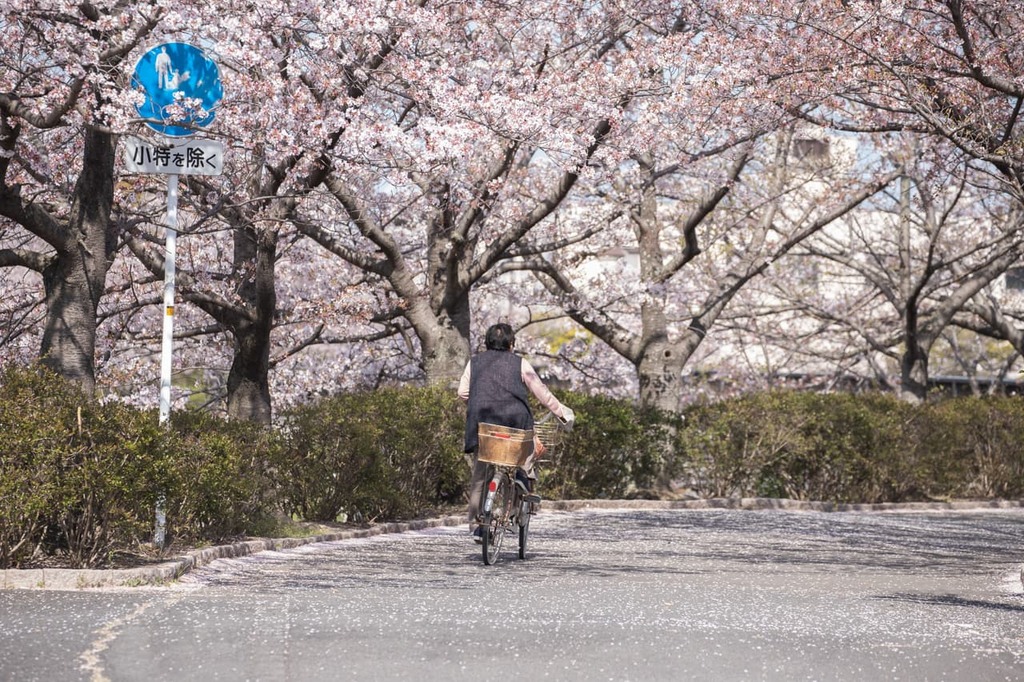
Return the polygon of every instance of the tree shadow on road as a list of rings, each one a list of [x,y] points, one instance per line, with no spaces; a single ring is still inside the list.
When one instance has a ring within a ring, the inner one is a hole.
[[[632,556],[635,564],[640,555],[674,557],[682,568],[692,559],[758,564],[803,565],[813,567],[843,566],[864,569],[923,569],[958,575],[973,572],[989,573],[993,564],[1024,562],[1019,540],[1024,534],[1024,516],[1018,514],[980,513],[886,513],[718,510],[629,511],[576,513],[590,543],[608,543],[608,553]],[[570,534],[560,528],[555,535],[569,541]]]
[[[498,566],[484,567],[479,550],[461,530],[438,529],[422,534],[403,534],[315,545],[285,553],[269,552],[229,567],[223,573],[212,567],[199,571],[207,584],[229,585],[274,584],[276,589],[358,589],[367,586],[459,591],[533,584],[560,572],[600,580],[626,575],[705,575],[709,573],[749,572],[754,565],[759,573],[789,570],[820,572],[924,571],[938,576],[991,575],[993,566],[1024,561],[1018,539],[1024,535],[1024,515],[989,513],[887,513],[719,510],[631,510],[560,512],[539,515],[531,533],[529,558],[525,561],[515,558],[515,542],[506,549]]]
[[[889,595],[878,595],[871,598],[876,600],[943,606],[952,606],[987,609],[1006,612],[1017,612],[1024,613],[1024,605],[1020,605],[959,597],[955,595],[933,595],[901,593]]]

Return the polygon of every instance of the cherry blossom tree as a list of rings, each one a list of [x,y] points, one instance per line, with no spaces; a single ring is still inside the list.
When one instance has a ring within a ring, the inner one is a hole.
[[[793,140],[789,134],[768,136],[762,142],[743,146],[724,156],[717,154],[680,172],[678,159],[697,155],[664,147],[660,156],[639,156],[632,172],[614,171],[620,187],[604,196],[613,214],[624,214],[612,238],[634,246],[639,264],[623,290],[608,296],[609,287],[597,283],[608,274],[578,255],[535,264],[543,282],[573,320],[613,348],[636,368],[641,404],[677,411],[684,396],[682,370],[735,296],[793,248],[858,205],[888,184],[893,173],[885,171],[863,175],[860,168],[840,169],[841,163],[830,162],[827,168],[792,169]]]
[[[958,178],[937,170],[932,161],[941,157],[941,147],[905,163],[901,177],[885,195],[799,246],[757,293],[760,304],[757,316],[780,315],[786,320],[785,333],[774,333],[770,344],[805,358],[821,372],[827,364],[842,371],[865,373],[899,391],[910,403],[925,400],[929,383],[929,360],[938,343],[949,338],[950,324],[1022,254],[1019,211],[989,187],[972,186],[970,165],[964,165]],[[815,264],[813,277],[804,283],[789,275],[800,270],[798,261]]]
[[[682,47],[701,29],[694,12],[657,3],[556,2],[446,6],[432,13],[433,26],[445,25],[445,33],[411,26],[376,73],[359,116],[371,116],[373,139],[351,127],[336,151],[323,188],[348,219],[333,226],[310,210],[299,227],[336,256],[380,279],[395,295],[395,309],[381,312],[381,319],[404,318],[417,337],[428,382],[455,381],[468,358],[473,286],[521,254],[519,246],[570,194],[588,165],[605,155],[620,155],[636,140],[631,136],[657,134],[656,126],[626,126],[632,102],[664,88],[658,59]],[[544,247],[550,250],[587,237],[586,229]],[[367,156],[352,160],[353,147]]]
[[[289,300],[282,306],[278,297],[278,270],[283,260],[298,255],[300,261],[308,258],[302,245],[295,245],[297,211],[306,196],[324,180],[325,155],[342,137],[348,123],[344,119],[366,86],[363,82],[391,49],[402,28],[390,21],[416,5],[370,3],[333,9],[283,1],[253,12],[232,7],[211,6],[199,32],[192,23],[162,36],[207,43],[222,68],[225,91],[228,93],[211,133],[229,141],[228,171],[222,179],[190,179],[184,199],[198,228],[188,235],[190,257],[181,273],[181,297],[213,319],[213,325],[194,319],[187,333],[195,342],[204,339],[208,357],[210,336],[229,336],[232,358],[224,386],[228,416],[267,422],[271,417],[271,368],[313,343],[323,343],[328,310],[337,311],[323,287],[332,278],[311,278],[311,272],[291,274],[292,281],[304,282],[306,286],[290,287],[302,301]],[[128,237],[134,254],[150,273],[162,278],[164,266],[156,232],[152,228]],[[353,12],[364,11],[377,18],[370,28],[351,22]],[[192,344],[194,353],[202,353],[203,342]]]
[[[146,5],[133,10],[117,5],[70,2],[37,3],[15,2],[7,6],[1,19],[5,37],[0,52],[0,217],[4,242],[0,248],[0,266],[24,268],[39,273],[41,281],[8,276],[18,289],[5,297],[7,309],[17,314],[33,296],[21,292],[21,285],[42,285],[46,309],[38,356],[60,373],[79,382],[89,394],[94,389],[96,311],[105,287],[105,276],[118,244],[118,224],[112,218],[116,137],[111,133],[117,104],[110,93],[122,63],[152,30],[160,11]]]
[[[167,8],[161,2],[126,8],[119,3],[47,5],[20,2],[10,22],[27,36],[3,48],[12,66],[10,93],[3,95],[5,210],[44,239],[27,240],[5,223],[3,263],[39,269],[85,254],[99,261],[88,266],[88,288],[73,271],[56,270],[45,280],[49,291],[69,291],[85,312],[70,314],[51,305],[50,318],[68,339],[56,354],[49,330],[43,340],[43,355],[76,364],[70,371],[92,384],[96,311],[119,237],[128,240],[135,255],[121,258],[100,315],[106,327],[99,360],[109,382],[121,393],[142,369],[152,369],[154,312],[163,276],[160,178],[115,179],[115,132],[143,132],[134,109],[138,96],[129,86],[132,62],[154,42],[178,40],[218,48],[229,94],[210,133],[228,142],[231,176],[183,187],[183,213],[193,232],[185,242],[182,277],[184,297],[207,315],[189,320],[189,305],[182,308],[180,339],[191,339],[201,368],[227,351],[231,366],[226,372],[227,406],[232,416],[262,420],[270,418],[268,371],[273,362],[285,360],[303,344],[302,325],[315,326],[332,304],[308,303],[291,307],[318,311],[300,322],[280,312],[275,276],[282,230],[302,193],[318,183],[313,165],[337,126],[337,114],[317,104],[335,100],[309,85],[300,68],[290,72],[287,55],[309,49],[309,35],[325,43],[360,13],[381,17],[387,2],[321,10],[322,18],[305,3],[271,3],[258,7],[186,2]],[[65,151],[84,139],[89,152],[75,197],[62,203],[88,217],[89,245],[68,231],[67,243],[57,244],[55,257],[36,256],[25,248],[57,240],[56,226],[48,226],[43,209],[61,205],[61,169],[69,167]],[[349,32],[379,51],[381,27]],[[33,296],[4,296],[13,321]],[[272,356],[268,337],[278,322],[290,330]],[[27,120],[47,134],[20,134]],[[343,62],[338,44],[321,56]],[[283,251],[301,253],[285,234]],[[313,282],[305,293],[323,298]],[[36,109],[42,102],[54,102],[51,110]]]
[[[860,2],[762,3],[747,22],[788,25],[787,31],[804,39],[779,43],[784,53],[769,62],[767,79],[806,84],[810,74],[819,74],[829,87],[817,90],[818,96],[793,109],[798,116],[836,130],[877,135],[898,132],[915,139],[916,148],[928,151],[931,178],[907,178],[905,188],[917,188],[915,215],[923,216],[931,235],[940,232],[946,216],[935,214],[928,198],[941,201],[929,186],[936,176],[970,175],[976,187],[988,186],[982,196],[1007,197],[1019,204],[1023,198],[1021,136],[1018,124],[1024,90],[1019,76],[1024,52],[1016,36],[1022,20],[1016,3],[999,0],[975,2],[948,0],[932,3]],[[935,282],[933,275],[958,260],[936,256],[916,280],[905,267],[902,302],[907,305],[897,336],[907,345],[901,361],[903,394],[910,400],[921,400],[927,383],[927,358],[932,346],[952,319],[967,319],[957,313],[966,307],[989,312],[987,331],[1009,330],[996,320],[995,312],[973,298],[1020,257],[1011,235],[1004,231],[1000,242],[981,237],[982,249],[993,248],[990,262],[983,259],[966,273],[957,273],[963,286],[946,292],[950,296],[927,322],[916,319],[919,300]],[[1005,229],[1014,226],[1010,208],[994,221]]]
[[[163,274],[159,179],[118,174],[114,133],[141,132],[129,83],[133,60],[153,44],[171,39],[201,45],[221,66],[226,96],[206,134],[227,143],[225,176],[183,184],[178,375],[200,378],[199,389],[225,391],[228,411],[237,418],[268,420],[277,394],[290,400],[363,373],[452,382],[469,355],[471,329],[490,319],[538,306],[513,292],[511,308],[494,309],[491,296],[508,294],[516,272],[540,271],[550,291],[542,315],[559,315],[559,305],[635,371],[646,403],[675,407],[681,370],[701,350],[703,335],[724,317],[736,298],[797,245],[887,186],[896,162],[884,147],[885,134],[901,130],[925,143],[947,141],[934,165],[946,172],[967,166],[998,194],[1019,197],[1018,52],[1006,35],[1019,21],[1005,1],[932,5],[806,0],[798,3],[544,1],[434,4],[426,0],[274,1],[263,3],[15,3],[4,17],[19,39],[0,46],[0,265],[19,266],[5,271],[0,316],[25,324],[6,334],[5,354],[33,337],[28,325],[41,301],[49,302],[46,340],[38,343],[51,358],[72,358],[66,373],[92,376],[94,356],[108,385],[137,386],[140,375],[152,372]],[[794,168],[796,143],[786,137],[795,120],[870,137],[877,151],[831,177]],[[592,264],[624,246],[638,274],[611,278]],[[59,226],[88,225],[89,240],[60,242],[45,213]],[[100,261],[75,269],[49,267],[87,253]],[[88,304],[60,312],[63,291]],[[91,329],[101,319],[99,347]]]
[[[873,168],[822,169],[813,179],[789,169],[790,141],[785,135],[801,108],[832,93],[831,84],[820,82],[820,64],[803,67],[804,80],[777,77],[772,71],[776,55],[784,66],[793,63],[786,52],[801,49],[791,34],[793,23],[766,15],[748,16],[746,9],[727,3],[708,3],[708,26],[697,49],[676,53],[674,65],[662,64],[663,96],[634,105],[630,115],[639,122],[657,121],[656,134],[646,139],[648,144],[594,172],[584,191],[590,198],[575,205],[577,215],[563,218],[561,224],[605,223],[610,227],[593,236],[585,247],[542,259],[523,249],[524,265],[542,274],[542,281],[572,319],[631,363],[636,371],[642,403],[677,410],[681,395],[681,371],[735,295],[793,247],[882,189],[895,176],[891,160],[879,154]],[[624,244],[633,245],[638,261],[634,277],[621,278],[591,263]]]

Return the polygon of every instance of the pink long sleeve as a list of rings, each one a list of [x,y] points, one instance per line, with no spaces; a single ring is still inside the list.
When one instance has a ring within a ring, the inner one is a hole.
[[[470,369],[471,363],[467,363],[459,383],[458,391],[458,395],[463,401],[468,402],[469,398],[471,373]]]
[[[522,379],[533,395],[549,410],[554,413],[557,418],[564,419],[563,406],[559,401],[544,384],[530,363],[526,359],[522,359]]]

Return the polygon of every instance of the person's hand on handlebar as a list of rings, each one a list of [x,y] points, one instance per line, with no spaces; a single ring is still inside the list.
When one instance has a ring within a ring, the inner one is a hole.
[[[576,418],[573,410],[563,405],[562,408],[562,415],[560,420],[567,430],[572,430]]]

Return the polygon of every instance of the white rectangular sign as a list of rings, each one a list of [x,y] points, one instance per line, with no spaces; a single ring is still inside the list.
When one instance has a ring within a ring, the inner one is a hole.
[[[148,173],[190,175],[218,175],[222,174],[224,145],[216,141],[204,139],[193,139],[167,144],[152,142],[128,135],[125,139],[125,159],[127,171],[131,173]]]

